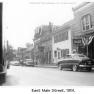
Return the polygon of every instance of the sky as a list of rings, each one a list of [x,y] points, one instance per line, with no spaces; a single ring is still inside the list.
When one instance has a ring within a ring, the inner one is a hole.
[[[35,4],[36,0],[8,0],[4,2],[3,7],[3,40],[8,40],[9,42],[9,44],[13,46],[13,48],[17,49],[17,47],[25,47],[27,43],[33,43],[34,33],[35,28],[41,25],[48,25],[50,21],[51,23],[52,21],[53,25],[62,25],[66,22],[74,18],[73,17],[72,7],[76,6],[76,5],[81,2],[66,2],[66,0],[63,2],[58,4],[59,1],[57,0],[51,0],[49,4],[49,0],[45,2],[42,0],[40,0],[36,3]]]

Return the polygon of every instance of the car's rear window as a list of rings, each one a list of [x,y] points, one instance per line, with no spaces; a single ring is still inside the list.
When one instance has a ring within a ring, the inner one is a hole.
[[[73,56],[69,55],[66,55],[65,58],[71,58]]]

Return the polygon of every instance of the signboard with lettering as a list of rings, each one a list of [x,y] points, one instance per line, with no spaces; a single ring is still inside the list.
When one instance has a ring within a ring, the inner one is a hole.
[[[78,45],[82,45],[82,39],[73,39],[73,44]]]

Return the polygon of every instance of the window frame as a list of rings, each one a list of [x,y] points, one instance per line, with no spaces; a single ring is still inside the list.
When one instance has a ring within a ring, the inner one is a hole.
[[[92,28],[91,15],[89,14],[84,15],[81,19],[81,26],[83,31],[86,31],[91,29]],[[88,27],[88,28],[87,29],[87,27]]]

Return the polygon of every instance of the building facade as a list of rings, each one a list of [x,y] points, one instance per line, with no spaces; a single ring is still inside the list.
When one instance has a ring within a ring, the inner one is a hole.
[[[77,50],[78,53],[82,53],[88,56],[89,56],[89,57],[94,59],[94,2],[86,2],[84,3],[83,3],[80,5],[74,8],[73,7],[74,17],[74,21],[72,27],[73,45],[73,48]]]
[[[16,58],[24,60],[27,59],[32,59],[33,61],[33,53],[34,55],[33,50],[34,49],[33,44],[30,45],[24,48],[20,47],[18,48],[15,54],[16,54]]]
[[[3,9],[3,5],[4,4],[0,3],[0,62],[2,62],[2,57],[3,59],[2,54],[3,54],[2,49],[2,45],[3,47],[2,42],[2,37],[3,39],[2,34],[3,36],[2,27],[2,19]]]
[[[52,44],[53,52],[53,63],[57,63],[60,59],[64,57],[68,54],[71,54],[72,52],[72,44],[71,35],[71,31],[70,22],[72,21],[70,21],[68,22],[62,26],[58,27],[60,28],[55,29],[52,36],[53,42],[52,41],[53,46]]]
[[[52,36],[51,38],[52,32],[52,25],[50,22],[49,25],[46,25],[40,26],[35,29],[34,42],[34,59],[38,62],[36,63],[43,64],[50,64],[52,59]]]
[[[54,29],[53,40],[53,62],[55,63],[57,62],[67,54],[76,53],[78,53],[86,55],[89,57],[94,59],[94,3],[92,2],[85,2],[74,8],[73,9],[74,14],[74,18],[70,21],[66,23],[60,27],[55,30]]]
[[[35,57],[39,62],[48,64],[53,63],[57,63],[58,61],[59,60],[68,54],[75,53],[80,53],[88,56],[89,57],[94,59],[94,3],[92,2],[84,2],[78,6],[74,8],[73,7],[74,18],[68,22],[67,22],[61,26],[56,26],[56,28],[54,28],[50,23],[48,26],[44,26],[37,28],[36,32],[34,37]]]

